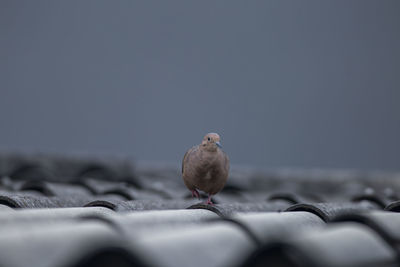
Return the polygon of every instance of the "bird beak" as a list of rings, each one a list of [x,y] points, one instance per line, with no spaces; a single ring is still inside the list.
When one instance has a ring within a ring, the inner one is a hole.
[[[222,148],[222,146],[220,142],[216,142],[215,144],[220,148]]]

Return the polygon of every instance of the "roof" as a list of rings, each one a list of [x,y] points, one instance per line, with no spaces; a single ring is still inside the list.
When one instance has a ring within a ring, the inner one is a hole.
[[[400,199],[397,194],[400,187],[400,176],[396,173],[325,170],[283,170],[259,172],[250,168],[232,168],[228,183],[222,192],[212,198],[217,205],[211,206],[193,198],[182,182],[179,167],[159,164],[133,164],[129,160],[110,158],[74,157],[7,153],[0,156],[0,266],[14,267],[31,266],[53,267],[106,266],[163,266],[167,267],[184,266],[238,266],[398,266],[400,261]]]

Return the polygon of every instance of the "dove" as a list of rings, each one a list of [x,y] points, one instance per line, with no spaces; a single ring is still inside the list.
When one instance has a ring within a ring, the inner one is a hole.
[[[209,133],[204,136],[201,144],[194,146],[185,153],[182,163],[182,176],[184,183],[188,189],[192,192],[192,196],[195,197],[200,198],[199,190],[209,194],[206,204],[213,205],[211,197],[222,190],[228,178],[229,168],[229,159],[225,152],[221,150],[220,136],[216,133]]]

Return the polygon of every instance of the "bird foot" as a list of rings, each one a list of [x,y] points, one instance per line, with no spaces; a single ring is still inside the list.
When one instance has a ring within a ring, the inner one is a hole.
[[[206,201],[205,204],[207,205],[214,206],[214,203],[211,201]]]
[[[196,197],[196,198],[200,199],[200,193],[195,189],[190,191],[192,192],[192,197]]]
[[[211,199],[211,195],[209,195],[207,201],[206,200],[205,204],[208,205],[214,206],[214,204]]]

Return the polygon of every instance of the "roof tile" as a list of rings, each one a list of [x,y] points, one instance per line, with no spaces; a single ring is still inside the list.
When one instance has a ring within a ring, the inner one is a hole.
[[[324,266],[398,266],[400,262],[400,251],[399,212],[400,208],[398,174],[375,172],[309,170],[282,170],[267,172],[258,172],[249,168],[232,167],[231,174],[225,189],[212,198],[216,204],[212,206],[204,204],[204,194],[201,200],[193,199],[182,181],[179,167],[164,164],[133,165],[125,159],[90,157],[68,157],[26,154],[0,154],[0,266],[42,266],[46,267],[121,266],[161,267],[176,266]]]

